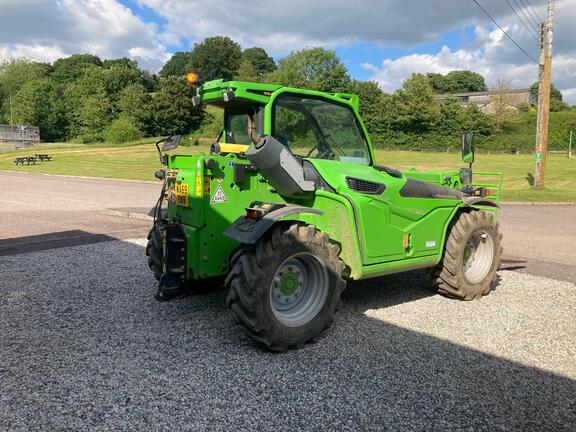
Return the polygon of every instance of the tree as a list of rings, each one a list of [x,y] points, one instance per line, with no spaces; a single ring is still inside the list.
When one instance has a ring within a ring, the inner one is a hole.
[[[103,69],[104,81],[104,88],[107,95],[110,100],[115,103],[118,101],[121,91],[127,86],[133,84],[142,82],[140,71],[136,68],[121,65],[119,66],[114,66],[109,69]]]
[[[25,58],[19,58],[0,62],[0,122],[10,123],[10,98],[13,98],[20,88],[27,83],[36,80],[44,78],[48,75],[50,69],[50,65],[43,63],[34,62]]]
[[[118,105],[120,112],[120,116],[130,119],[135,126],[140,130],[148,134],[154,134],[154,116],[152,104],[152,99],[150,95],[142,84],[136,83],[125,87],[120,94]]]
[[[113,116],[113,108],[112,104],[108,99],[105,94],[100,93],[86,96],[82,98],[72,114],[71,123],[71,136],[76,138],[82,142],[87,142],[102,141],[105,128],[111,123]]]
[[[419,74],[414,74],[403,83],[403,88],[395,93],[393,98],[393,102],[396,106],[396,112],[393,127],[404,132],[411,132],[420,133],[429,131],[433,129],[440,116],[440,107],[439,103],[434,97],[434,92],[426,76]]]
[[[62,82],[71,82],[81,77],[86,69],[92,67],[103,67],[103,63],[98,56],[89,54],[75,54],[69,57],[56,60],[53,64],[51,76],[56,80]]]
[[[53,82],[47,78],[40,79],[26,82],[20,89],[13,98],[13,111],[15,123],[37,126],[40,128],[40,134],[42,139],[46,141],[57,141],[66,139],[68,126],[64,99],[58,93],[57,88]]]
[[[136,61],[125,57],[115,59],[105,59],[103,62],[103,67],[107,69],[118,68],[118,67],[131,69],[138,70],[138,65]]]
[[[371,137],[373,142],[382,141],[388,128],[388,118],[386,110],[386,102],[389,96],[381,90],[377,83],[372,81],[365,81],[353,80],[349,91],[359,96],[359,112],[368,131]]]
[[[477,105],[472,103],[468,105],[464,112],[463,125],[463,129],[467,131],[471,131],[479,135],[490,136],[494,131],[494,125],[491,120],[489,116],[482,111]]]
[[[515,108],[512,106],[510,98],[510,86],[508,82],[504,80],[498,80],[497,86],[492,93],[490,97],[492,109],[493,109],[493,119],[496,132],[502,132],[511,123],[515,120],[517,116]]]
[[[253,66],[250,62],[246,60],[242,60],[237,75],[233,78],[236,80],[241,81],[254,82],[258,82],[260,77],[258,75]]]
[[[47,77],[50,70],[50,64],[35,62],[25,58],[14,59],[0,62],[0,90],[7,94],[10,92],[14,93],[26,83],[30,81]]]
[[[566,111],[570,110],[570,106],[563,101],[563,96],[560,90],[559,90],[551,83],[550,94],[550,111],[555,112]],[[530,90],[531,96],[534,103],[538,103],[539,83],[535,82],[531,85]]]
[[[183,76],[191,70],[186,69],[191,62],[192,58],[192,52],[175,52],[172,56],[164,65],[158,74],[162,77],[177,76]]]
[[[253,67],[256,76],[261,76],[271,72],[275,71],[277,67],[275,62],[267,53],[263,48],[257,47],[254,47],[246,49],[242,52],[242,62],[248,62]]]
[[[167,135],[175,133],[184,134],[192,131],[199,127],[202,122],[203,116],[203,110],[198,107],[194,108],[190,100],[195,93],[192,86],[188,85],[183,77],[177,77],[174,76],[160,79],[161,90],[155,94],[153,100],[153,107],[155,123],[155,134],[160,135]]]
[[[463,110],[458,101],[455,97],[447,97],[440,105],[440,117],[435,129],[438,132],[450,136],[458,136],[465,131],[464,122],[464,118],[465,116]]]
[[[449,94],[486,91],[487,89],[483,76],[475,72],[462,70],[460,71],[452,71],[445,75],[434,73],[430,73],[426,74],[434,93],[439,94]]]
[[[141,74],[142,82],[147,92],[154,92],[158,91],[160,87],[159,80],[159,76],[155,74],[153,74],[146,70],[141,70],[140,72]]]
[[[238,72],[242,57],[242,52],[239,44],[226,36],[216,36],[207,38],[203,42],[194,45],[191,55],[191,59],[188,64],[189,70],[194,71],[204,81],[222,78],[225,80],[232,80]]]
[[[298,87],[315,90],[331,92],[346,91],[350,86],[351,80],[345,67],[334,51],[318,47],[316,48],[306,48],[302,50],[293,52],[288,56],[280,60],[277,70],[268,76],[267,80],[287,86]]]

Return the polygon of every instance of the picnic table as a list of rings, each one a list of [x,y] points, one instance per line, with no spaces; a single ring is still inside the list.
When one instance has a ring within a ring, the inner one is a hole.
[[[36,162],[48,161],[52,160],[52,157],[47,154],[35,154],[34,156],[30,156],[16,157],[14,161],[15,165],[25,165],[23,164],[29,165],[31,164],[36,165]]]
[[[17,157],[14,161],[14,162],[17,166],[19,164],[24,165],[24,164],[28,165],[32,164],[36,165],[37,160],[36,156],[28,156],[26,157]]]

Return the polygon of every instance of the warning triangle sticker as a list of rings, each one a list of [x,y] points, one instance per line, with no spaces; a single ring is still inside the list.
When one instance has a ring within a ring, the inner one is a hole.
[[[212,203],[224,203],[228,202],[228,199],[220,185],[218,185],[214,194],[210,201]]]

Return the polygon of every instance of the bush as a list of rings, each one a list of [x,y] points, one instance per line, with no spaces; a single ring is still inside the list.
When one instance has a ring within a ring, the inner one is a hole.
[[[104,141],[104,137],[102,133],[100,132],[89,132],[82,134],[73,139],[72,142],[78,142],[76,143],[86,144],[102,142]]]
[[[105,130],[104,135],[105,141],[118,144],[124,143],[130,141],[134,141],[139,139],[143,137],[143,133],[136,127],[130,119],[124,118],[120,118],[113,121],[111,125]]]

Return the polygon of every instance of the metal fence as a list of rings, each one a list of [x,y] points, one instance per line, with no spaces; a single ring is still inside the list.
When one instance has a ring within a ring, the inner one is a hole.
[[[23,147],[40,141],[39,127],[35,126],[19,125],[0,125],[0,142],[9,142],[14,143],[16,147]]]

